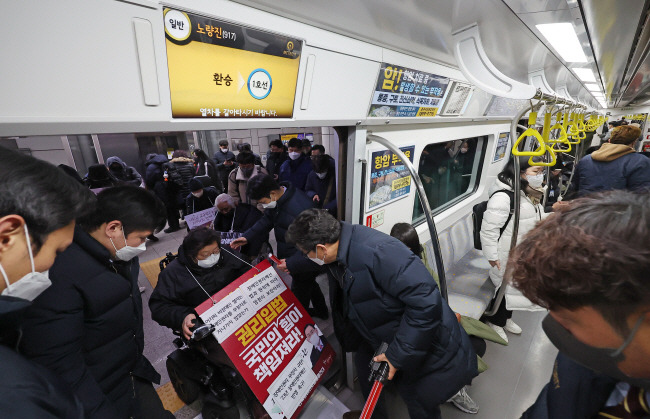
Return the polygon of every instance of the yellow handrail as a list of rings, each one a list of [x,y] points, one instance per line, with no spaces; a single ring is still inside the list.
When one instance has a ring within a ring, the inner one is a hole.
[[[513,145],[512,150],[512,154],[515,156],[531,156],[531,157],[544,155],[546,151],[546,144],[543,137],[534,127],[536,123],[537,116],[537,112],[530,112],[528,126],[529,124],[529,128],[522,133]],[[521,142],[529,136],[533,137],[537,140],[540,145],[540,149],[533,151],[519,151],[518,147]]]
[[[557,161],[555,152],[552,148],[547,145],[540,146],[536,152],[541,150],[542,154],[548,152],[551,158],[551,162],[535,162],[532,156],[529,159],[528,164],[531,166],[543,166],[550,167],[555,165]]]

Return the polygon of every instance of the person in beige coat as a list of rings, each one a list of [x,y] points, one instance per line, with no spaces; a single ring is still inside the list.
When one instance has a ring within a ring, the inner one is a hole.
[[[267,170],[260,166],[255,164],[255,157],[252,152],[242,151],[237,156],[238,168],[231,171],[228,177],[228,193],[233,199],[236,205],[240,203],[246,203],[256,207],[263,212],[264,208],[256,200],[252,200],[248,198],[246,191],[249,179],[259,174],[268,174]]]

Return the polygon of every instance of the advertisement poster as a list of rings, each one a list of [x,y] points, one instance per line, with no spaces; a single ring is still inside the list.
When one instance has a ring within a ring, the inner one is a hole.
[[[219,20],[177,10],[165,8],[164,19],[172,111],[173,118],[292,118],[296,85],[302,45],[302,40],[287,37]]]
[[[368,116],[373,117],[433,117],[437,115],[443,98],[450,82],[448,78],[382,62],[376,87],[372,100]]]
[[[186,222],[190,230],[196,229],[196,228],[204,226],[209,226],[214,220],[216,212],[216,208],[212,207],[205,210],[195,212],[195,213],[185,215],[184,219]]]
[[[407,168],[397,155],[388,150],[373,152],[371,158],[370,183],[368,210],[371,210],[405,196],[410,192],[411,184],[411,175]],[[413,157],[415,146],[407,146],[399,148],[413,163]]]
[[[265,260],[213,296],[216,305],[209,299],[197,307],[196,311],[204,322],[215,325],[214,335],[248,385],[273,419],[296,418],[302,408],[333,362],[335,353],[315,324],[293,294],[286,286],[269,262]]]
[[[496,144],[494,157],[492,163],[498,162],[504,158],[508,152],[509,138],[510,133],[506,132],[500,133]]]

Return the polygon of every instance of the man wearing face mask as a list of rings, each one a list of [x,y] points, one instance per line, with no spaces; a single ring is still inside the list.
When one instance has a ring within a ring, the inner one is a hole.
[[[527,419],[580,418],[647,418],[650,414],[650,288],[648,284],[650,237],[650,194],[617,190],[593,195],[572,201],[532,230],[518,245],[509,259],[508,275],[512,275],[512,283],[533,302],[551,311],[541,325],[551,341],[560,351],[554,367],[551,383],[543,389],[534,405],[522,416]]]
[[[308,197],[312,198],[316,208],[322,208],[327,210],[335,217],[337,212],[336,185],[335,174],[331,167],[330,158],[327,154],[319,155],[311,156],[313,170],[308,176],[305,189]]]
[[[269,174],[273,176],[277,181],[281,165],[289,159],[287,151],[282,141],[278,139],[279,140],[274,140],[269,143],[269,152],[267,153],[267,157],[266,168]]]
[[[327,319],[329,315],[323,294],[315,279],[321,270],[319,265],[308,259],[292,244],[287,242],[285,238],[286,231],[295,218],[303,211],[313,207],[313,201],[302,191],[287,183],[278,184],[270,175],[259,175],[249,180],[248,193],[250,197],[259,201],[265,208],[264,215],[259,221],[244,233],[243,237],[236,239],[230,245],[236,249],[249,243],[258,242],[273,229],[277,244],[277,255],[282,261],[278,268],[290,274],[292,278],[291,290],[299,301],[307,310],[311,316]],[[311,302],[314,308],[309,308]]]
[[[228,184],[228,176],[232,170],[236,168],[237,166],[235,155],[232,151],[229,150],[229,144],[227,140],[221,140],[219,143],[219,150],[213,156],[217,166],[217,170],[221,183],[225,189],[224,192],[227,192]]]
[[[52,165],[23,154],[0,147],[0,249],[0,375],[0,416],[21,419],[44,418],[70,418],[79,419],[84,417],[83,409],[68,385],[51,371],[25,358],[16,350],[23,332],[23,316],[33,300],[51,285],[48,270],[54,262],[57,254],[64,251],[72,241],[76,217],[82,216],[94,208],[95,197],[89,190]]]
[[[243,233],[253,226],[263,215],[258,209],[248,204],[242,203],[235,205],[233,198],[227,194],[220,194],[216,200],[217,213],[214,220],[213,226],[214,230],[221,233],[221,245],[229,245],[231,241],[243,235]],[[259,253],[264,243],[268,242],[268,234],[258,240],[243,246],[239,251],[250,258],[256,257]]]
[[[309,174],[312,170],[312,166],[309,157],[302,153],[303,148],[301,140],[297,138],[293,138],[288,142],[289,160],[285,161],[280,168],[279,179],[282,182],[290,182],[295,187],[301,190],[305,190],[306,181]]]
[[[70,386],[81,403],[88,418],[115,418],[174,417],[165,411],[151,383],[160,381],[160,377],[143,355],[144,341],[142,318],[142,302],[137,280],[139,267],[137,255],[145,251],[145,238],[166,221],[164,205],[150,192],[134,186],[118,186],[104,190],[97,195],[97,209],[91,214],[78,220],[72,245],[58,256],[50,271],[52,286],[35,299],[27,313],[21,348],[28,357],[54,371]]]
[[[250,178],[259,174],[268,174],[267,170],[255,164],[255,157],[252,152],[243,151],[238,154],[237,159],[239,167],[231,172],[228,177],[228,193],[233,199],[236,205],[241,202],[255,206],[261,211],[263,211],[263,207],[255,200],[250,198],[247,194],[247,186]]]
[[[388,379],[395,382],[397,389],[407,405],[411,419],[432,419],[441,417],[439,406],[453,396],[477,374],[477,359],[468,336],[462,329],[453,312],[442,298],[434,279],[420,259],[399,240],[371,228],[339,222],[325,210],[310,209],[301,213],[289,227],[285,237],[310,259],[317,263],[326,265],[328,276],[335,332],[340,342],[345,342],[347,350],[356,351],[355,363],[362,391],[367,398],[372,384],[368,381],[370,361],[374,352],[383,341],[389,344],[387,351],[373,359],[390,363]],[[372,418],[388,418],[387,413],[381,397]]]
[[[186,214],[190,214],[214,207],[218,195],[218,191],[213,187],[204,187],[200,180],[196,179],[192,179],[189,183],[189,187],[191,192],[186,198]]]

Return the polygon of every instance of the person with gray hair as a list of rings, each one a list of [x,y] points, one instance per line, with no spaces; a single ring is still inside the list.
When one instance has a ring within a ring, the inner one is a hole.
[[[243,203],[236,204],[232,196],[227,193],[223,193],[217,196],[215,203],[217,210],[213,225],[215,230],[221,232],[221,245],[229,245],[232,240],[241,236],[245,231],[251,227],[262,217],[262,213],[255,207],[249,204]],[[241,250],[243,254],[252,258],[257,256],[263,244],[268,241],[268,233],[264,240],[259,240],[244,246]]]

